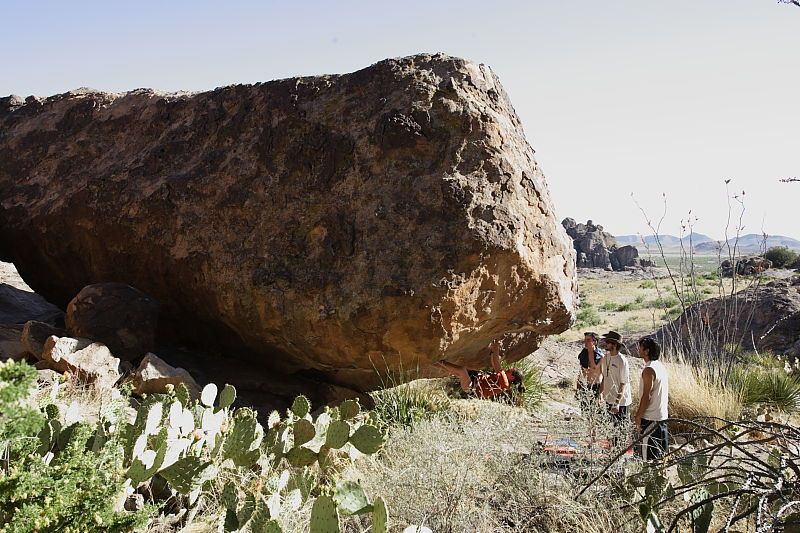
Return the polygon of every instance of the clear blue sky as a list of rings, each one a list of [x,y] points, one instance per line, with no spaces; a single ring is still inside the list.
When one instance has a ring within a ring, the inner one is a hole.
[[[690,208],[699,219],[697,230],[719,238],[724,230],[727,205],[723,180],[730,178],[733,189],[746,191],[745,231],[800,236],[800,184],[780,184],[778,178],[800,176],[800,8],[767,0],[574,1],[482,2],[473,1],[337,2],[155,1],[118,2],[2,1],[0,94],[48,95],[83,86],[112,91],[149,87],[167,90],[201,90],[229,84],[263,81],[290,76],[354,71],[386,57],[441,51],[491,65],[500,77],[525,125],[526,133],[546,174],[558,216],[594,220],[616,234],[646,231],[643,218],[631,198],[632,193],[652,216],[659,215],[665,193],[669,211],[662,230],[675,234]]]

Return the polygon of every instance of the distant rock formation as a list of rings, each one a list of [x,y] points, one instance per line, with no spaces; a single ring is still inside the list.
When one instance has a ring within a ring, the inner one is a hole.
[[[578,223],[573,219],[568,217],[562,221],[562,225],[573,240],[573,245],[576,251],[577,259],[577,267],[582,268],[600,268],[617,271],[644,266],[652,266],[648,261],[645,265],[639,258],[637,248],[631,245],[618,247],[615,237],[604,230],[603,226],[594,224],[592,220],[588,220],[586,224]]]
[[[719,268],[721,277],[732,277],[734,270],[734,263],[737,275],[753,275],[762,273],[772,267],[772,262],[764,257],[758,256],[750,256],[740,258],[735,261],[728,259],[721,262]]]
[[[46,98],[0,98],[0,259],[13,262],[29,286],[62,308],[86,285],[103,282],[129,283],[160,302],[159,331],[250,358],[241,372],[293,371],[364,390],[381,382],[376,372],[392,367],[431,369],[430,364],[443,358],[475,369],[486,365],[489,341],[503,337],[505,353],[512,362],[533,352],[545,336],[567,330],[574,314],[576,287],[572,246],[556,219],[545,181],[514,110],[498,79],[488,67],[439,54],[386,60],[352,74],[294,78],[198,93],[161,94],[148,89],[116,94],[82,90]]]

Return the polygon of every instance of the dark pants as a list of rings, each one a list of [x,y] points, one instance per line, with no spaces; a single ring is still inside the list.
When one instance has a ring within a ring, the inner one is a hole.
[[[613,405],[606,403],[608,411],[612,418],[612,420],[615,426],[619,425],[627,419],[628,411],[628,406],[619,406],[619,411],[615,414],[611,412]]]
[[[641,450],[642,456],[644,460],[654,460],[660,458],[667,451],[669,438],[668,431],[668,426],[666,421],[653,421],[641,419],[641,430],[643,435],[647,435],[642,439]],[[648,434],[649,430],[653,431]]]

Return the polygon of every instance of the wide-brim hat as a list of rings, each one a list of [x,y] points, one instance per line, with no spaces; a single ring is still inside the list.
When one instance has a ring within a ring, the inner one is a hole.
[[[623,345],[623,339],[622,335],[614,331],[610,331],[601,337],[602,339],[608,341],[612,341],[619,345]]]

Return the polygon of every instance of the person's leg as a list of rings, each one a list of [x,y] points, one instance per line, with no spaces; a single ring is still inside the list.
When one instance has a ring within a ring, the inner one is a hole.
[[[639,447],[637,447],[641,454],[642,459],[646,461],[652,459],[653,437],[651,426],[655,423],[653,421],[642,419],[641,422],[641,443]]]
[[[651,459],[660,459],[668,449],[668,442],[669,438],[668,433],[668,426],[666,421],[662,421],[658,422],[655,422],[656,426],[653,436],[651,451]]]
[[[471,390],[472,381],[468,371],[466,368],[461,366],[452,364],[444,360],[441,360],[433,365],[445,370],[459,379],[460,384],[463,391],[468,392]]]

